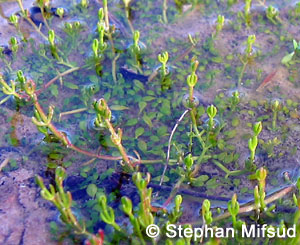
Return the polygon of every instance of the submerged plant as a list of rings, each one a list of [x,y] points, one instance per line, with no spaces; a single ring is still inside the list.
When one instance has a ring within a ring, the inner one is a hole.
[[[232,221],[232,225],[236,230],[237,231],[241,229],[242,225],[245,225],[245,222],[242,221],[237,219],[237,215],[239,214],[240,206],[240,205],[237,199],[237,195],[235,193],[232,197],[231,201],[228,202],[228,212],[230,213]]]
[[[124,0],[125,14],[132,32],[133,43],[129,48],[139,74],[117,66],[118,59],[128,65],[128,46],[124,46],[131,37],[125,29],[120,31],[121,39],[116,31],[119,27],[116,19],[121,16],[108,11],[108,1],[104,0],[98,14],[97,32],[80,39],[80,31],[85,30],[85,26],[79,22],[65,22],[64,30],[67,34],[66,40],[57,36],[60,32],[48,27],[54,22],[46,15],[51,7],[49,1],[39,1],[43,23],[38,26],[32,20],[20,1],[21,16],[9,18],[16,28],[20,27],[19,19],[23,16],[49,45],[53,57],[49,56],[44,44],[37,51],[32,41],[33,52],[37,54],[37,64],[42,59],[47,61],[47,65],[40,68],[49,71],[49,76],[55,75],[49,82],[41,85],[40,73],[25,76],[29,69],[15,72],[11,63],[15,60],[4,53],[4,48],[0,48],[0,56],[11,74],[0,75],[0,82],[5,98],[0,100],[0,104],[7,102],[11,96],[15,98],[19,108],[22,101],[26,103],[26,109],[32,106],[32,122],[44,136],[45,148],[51,148],[54,142],[58,150],[64,146],[90,158],[83,165],[91,164],[98,159],[107,160],[109,170],[99,174],[91,168],[89,172],[83,167],[80,173],[85,179],[80,185],[80,190],[85,189],[91,199],[82,204],[91,213],[91,220],[85,223],[76,216],[72,208],[75,203],[70,192],[64,191],[63,182],[66,177],[65,170],[51,162],[46,166],[56,168],[55,185],[45,186],[41,177],[36,180],[41,189],[41,196],[57,207],[62,221],[78,235],[83,235],[87,244],[117,244],[127,242],[134,244],[193,244],[192,237],[170,239],[164,235],[169,225],[182,225],[180,218],[184,210],[181,192],[188,196],[205,199],[201,208],[199,227],[208,226],[214,235],[218,227],[223,227],[225,222],[231,222],[234,230],[240,230],[242,225],[255,223],[264,224],[266,217],[275,217],[274,206],[269,204],[284,197],[300,185],[289,179],[287,184],[274,192],[267,193],[266,188],[267,169],[261,168],[251,175],[250,179],[258,181],[258,185],[253,190],[240,181],[246,178],[233,177],[243,174],[253,173],[260,161],[256,161],[258,144],[271,156],[275,155],[274,148],[278,143],[277,137],[263,144],[263,139],[257,139],[263,127],[261,122],[255,124],[248,145],[250,156],[245,169],[239,170],[239,153],[235,145],[237,132],[243,126],[241,118],[254,117],[256,113],[241,103],[240,90],[236,90],[227,98],[222,88],[217,90],[218,95],[210,106],[206,107],[208,103],[212,103],[213,98],[201,98],[195,90],[199,89],[201,96],[205,97],[204,91],[213,84],[213,78],[218,73],[209,62],[219,63],[218,68],[223,66],[222,53],[215,49],[214,40],[222,30],[225,20],[223,15],[218,16],[215,32],[211,34],[203,46],[197,47],[196,39],[190,34],[187,50],[179,50],[171,44],[182,41],[172,38],[168,49],[179,55],[170,62],[168,51],[157,55],[161,66],[154,71],[159,75],[161,87],[164,91],[172,86],[171,67],[177,66],[172,75],[182,82],[186,76],[185,88],[179,82],[177,90],[161,92],[148,76],[155,61],[149,56],[142,59],[140,36],[140,32],[132,28],[130,10],[138,11],[140,7],[148,8],[152,3],[136,2],[131,6],[132,0]],[[48,97],[39,95],[48,88],[57,101],[61,101],[58,86],[53,83],[59,79],[61,88],[72,94],[69,98],[64,98],[63,105],[71,107],[71,111],[63,112],[59,116],[81,112],[79,126],[82,131],[71,140],[65,132],[57,128],[55,115],[57,111],[50,101],[47,112],[43,109]],[[240,56],[242,64],[238,80],[240,87],[247,67],[256,56],[253,46],[256,39],[255,35],[249,35],[244,55]],[[253,193],[253,199],[241,200],[235,193],[231,198],[209,194],[216,188],[234,184],[233,188],[244,187],[242,192]],[[77,47],[81,43],[87,44],[92,54],[83,66],[80,60],[68,61],[71,51],[75,49],[81,53],[91,53]],[[113,174],[120,178],[115,192],[106,193],[104,179]],[[229,239],[224,238],[199,236],[193,243],[226,244]],[[188,7],[198,5],[215,8],[217,3],[207,0],[175,1]],[[81,16],[87,16],[87,12],[93,5],[88,6],[88,1],[83,0],[73,10]],[[124,185],[122,177],[126,177],[126,188],[136,188],[138,199],[123,195],[120,189]],[[24,40],[19,38],[11,38],[10,47],[14,55],[19,55],[19,49]],[[244,19],[247,25],[251,26],[251,0],[245,0]],[[115,126],[112,114],[114,110],[125,111],[125,120]],[[148,226],[158,225],[163,231],[155,238],[147,235]],[[273,115],[272,127],[275,132],[279,106],[277,102],[272,105]],[[278,225],[281,230],[284,225],[298,224],[300,215],[297,210],[293,221],[288,220]],[[216,174],[206,173],[209,164],[213,164],[221,171]],[[198,71],[207,71],[206,79],[211,81],[198,82]],[[181,95],[188,92],[184,111],[180,111]],[[232,65],[225,61],[226,78],[231,78]],[[104,136],[107,140],[104,150],[112,150],[112,155],[101,155]],[[266,18],[277,21],[278,15],[270,8]],[[141,157],[149,153],[158,156],[158,160],[142,160]],[[167,23],[167,1],[163,1],[163,20]],[[233,236],[229,242],[243,244],[249,242]],[[95,224],[103,226],[106,224],[106,233],[95,230]],[[185,61],[196,54],[200,59],[191,58],[190,66],[190,75]],[[172,113],[178,119],[169,133],[169,123],[173,121]],[[291,60],[298,52],[299,46],[294,40],[294,50]],[[221,208],[215,209],[214,200],[224,202]],[[94,135],[101,144],[97,150],[92,139]],[[299,206],[299,192],[294,197],[294,205]],[[56,9],[56,13],[60,18],[64,18],[64,11]],[[62,157],[55,152],[51,155],[62,163]],[[192,230],[192,225],[188,221],[182,228]],[[163,150],[167,136],[169,140],[167,152]],[[89,121],[97,131],[87,130]],[[213,54],[212,58],[202,54],[203,50]],[[283,128],[283,140],[287,138],[287,130]],[[251,105],[258,108],[255,96]],[[74,73],[74,77],[64,79],[65,75]],[[226,56],[227,61],[233,60],[233,54]],[[129,95],[129,100],[123,101],[123,94]],[[291,244],[299,244],[299,238],[295,238]],[[266,115],[259,115],[259,120],[266,120]],[[89,142],[93,144],[92,149],[86,150]],[[144,154],[140,156],[135,147],[139,148]],[[238,1],[232,0],[226,3],[232,5]],[[77,103],[82,103],[84,107],[78,109]],[[202,121],[209,116],[207,125]],[[45,30],[49,31],[48,37],[43,34]],[[253,214],[249,219],[244,213]],[[72,95],[76,89],[80,95]],[[163,170],[157,164],[165,164]],[[115,208],[119,203],[121,212]],[[101,184],[101,193],[96,190]],[[128,108],[136,102],[136,107]],[[290,111],[286,107],[285,116]],[[281,243],[283,239],[273,239]],[[98,99],[98,93],[104,98]],[[134,156],[128,155],[134,151]],[[154,177],[152,181],[149,172]],[[217,113],[220,124],[216,119]],[[79,76],[78,83],[74,83]],[[63,66],[69,67],[66,71]],[[225,89],[231,89],[230,85]]]
[[[276,137],[272,139],[271,139],[266,142],[262,144],[262,148],[265,150],[268,155],[269,158],[274,157],[276,156],[274,152],[274,148],[279,145],[280,145],[281,141]]]
[[[60,167],[57,167],[55,173],[55,182],[56,186],[50,185],[49,189],[44,186],[43,180],[40,176],[36,176],[36,181],[41,189],[41,195],[44,199],[49,201],[53,203],[60,212],[61,220],[68,225],[77,233],[81,235],[85,235],[92,244],[102,244],[103,240],[103,236],[98,236],[91,233],[86,230],[85,224],[78,220],[72,210],[72,196],[70,192],[65,192],[63,186],[63,182],[66,177],[66,174],[64,169]]]
[[[135,60],[136,66],[140,73],[143,73],[141,69],[142,63],[141,53],[140,40],[139,42],[140,36],[140,32],[136,30],[136,31],[133,32],[133,43],[130,47],[131,52]]]
[[[244,17],[246,25],[249,26],[251,25],[251,14],[250,12],[252,0],[245,0],[244,13]]]
[[[163,19],[163,21],[166,25],[168,22],[167,14],[168,6],[168,0],[163,0],[163,8],[162,6],[163,10],[162,12]]]
[[[96,119],[95,124],[98,128],[101,125],[105,125],[105,126],[109,131],[111,135],[111,139],[114,144],[115,144],[122,156],[124,163],[127,166],[132,170],[133,170],[133,164],[130,160],[122,144],[122,137],[123,133],[121,129],[119,127],[116,132],[111,123],[111,112],[107,105],[105,100],[104,99],[100,99],[94,103],[94,107],[96,114]]]
[[[130,6],[131,0],[123,0],[123,1],[125,8],[125,13],[128,23],[129,26],[132,33],[132,34],[134,33],[134,29],[131,21],[131,10]]]
[[[255,163],[254,165],[255,159],[256,150],[258,143],[258,136],[260,133],[262,129],[262,123],[260,122],[258,122],[254,124],[253,129],[253,133],[254,135],[250,138],[248,142],[248,146],[250,151],[250,157],[249,162],[246,167],[249,169],[251,169],[256,168]]]
[[[198,79],[198,76],[196,75],[196,71],[198,67],[199,63],[199,61],[197,60],[194,61],[193,60],[191,64],[192,72],[187,78],[187,84],[189,88],[189,107],[192,108],[196,105],[196,103],[194,95],[194,88],[197,83]]]
[[[282,22],[281,21],[281,20],[279,16],[279,12],[276,8],[271,5],[266,9],[266,15],[269,20],[274,24],[276,25]]]
[[[280,109],[280,104],[278,100],[276,100],[271,104],[272,112],[273,110],[272,125],[272,129],[273,131],[277,130],[277,125],[276,127],[277,122],[277,118],[278,112]]]
[[[209,118],[208,127],[209,125],[209,130],[212,131],[215,127],[215,123],[214,119],[217,113],[217,108],[213,105],[211,105],[207,107],[207,114]]]
[[[169,59],[169,55],[167,51],[166,51],[161,54],[158,55],[158,60],[161,64],[161,66],[159,68],[160,76],[160,80],[161,86],[163,90],[168,89],[170,89],[171,85],[172,85],[171,80],[171,74],[170,69],[167,65],[168,59]]]
[[[203,223],[209,225],[213,222],[212,213],[210,210],[211,205],[209,200],[205,199],[203,202],[202,207],[202,215]]]
[[[184,163],[187,171],[186,175],[186,179],[189,181],[193,180],[192,179],[192,169],[194,162],[194,161],[191,154],[189,154],[186,158],[185,156]]]
[[[282,64],[287,65],[291,62],[294,57],[298,57],[300,53],[300,42],[299,40],[298,44],[296,40],[293,40],[293,44],[294,50],[293,52],[283,57],[281,61]]]
[[[235,111],[238,104],[239,104],[240,100],[240,95],[238,91],[239,90],[237,90],[233,92],[231,97],[230,98],[230,104],[231,104],[230,106],[232,111]]]
[[[255,174],[252,178],[256,178],[256,179],[258,182],[258,186],[255,186],[254,191],[254,198],[257,212],[261,211],[261,212],[265,210],[266,206],[265,199],[266,195],[265,190],[265,182],[267,174],[267,171],[263,168],[261,168],[257,170]]]
[[[216,23],[217,23],[216,26],[216,30],[214,34],[213,35],[213,39],[217,38],[217,37],[222,30],[224,25],[225,17],[222,15],[218,15]]]
[[[19,46],[17,39],[15,37],[11,37],[10,39],[10,43],[11,49],[14,55],[14,58],[16,58],[16,54],[18,50]]]
[[[63,8],[57,8],[56,10],[56,14],[62,19],[64,15],[64,13],[65,13]]]
[[[49,30],[48,35],[48,40],[50,44],[50,47],[52,55],[58,60],[60,60],[60,56],[59,58],[57,47],[55,43],[55,34],[54,30]]]
[[[253,50],[253,45],[256,39],[256,36],[254,35],[250,35],[249,37],[248,35],[246,50],[245,48],[245,52],[241,57],[240,55],[240,59],[243,65],[241,69],[241,70],[238,81],[238,86],[239,88],[242,84],[242,81],[247,65],[252,62],[256,55]]]

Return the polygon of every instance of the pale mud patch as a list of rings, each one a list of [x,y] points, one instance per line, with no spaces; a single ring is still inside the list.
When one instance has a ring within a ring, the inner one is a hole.
[[[58,244],[51,240],[51,234],[50,234],[47,220],[54,215],[54,211],[50,211],[49,208],[45,208],[45,201],[39,197],[39,190],[33,182],[34,172],[23,169],[19,169],[19,170],[12,172],[7,175],[0,173],[0,218],[3,221],[0,227],[0,243],[9,245],[20,244],[30,245],[41,244]]]

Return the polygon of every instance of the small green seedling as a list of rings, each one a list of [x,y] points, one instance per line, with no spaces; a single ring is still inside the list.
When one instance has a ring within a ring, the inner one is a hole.
[[[213,221],[212,212],[210,210],[211,205],[209,200],[207,199],[206,198],[203,202],[202,207],[202,215],[203,223],[207,225],[210,225]]]
[[[300,14],[300,2],[296,3],[294,10],[295,16],[295,17],[299,18]]]
[[[230,98],[230,107],[232,111],[235,111],[238,104],[239,104],[240,100],[240,95],[238,90],[237,90],[233,92],[231,97]]]
[[[121,231],[121,227],[115,222],[115,214],[113,209],[107,205],[107,199],[105,195],[103,195],[99,197],[99,201],[100,213],[101,220],[110,225],[114,227],[116,231]]]
[[[96,58],[98,58],[98,53],[99,43],[98,39],[94,39],[93,42],[92,47],[95,59]]]
[[[82,8],[86,9],[88,7],[89,3],[89,1],[87,0],[81,0],[80,4]]]
[[[279,16],[279,12],[276,8],[271,5],[266,9],[266,17],[275,25],[280,24],[281,22],[281,20]]]
[[[209,122],[208,123],[209,129],[210,131],[214,130],[215,126],[215,122],[214,119],[217,113],[217,108],[213,105],[211,105],[207,107],[207,114],[209,118]]]
[[[54,30],[49,30],[48,35],[48,40],[50,44],[50,49],[53,56],[58,60],[60,60],[58,53],[58,50],[55,43],[55,34]]]
[[[177,222],[181,216],[182,214],[182,210],[181,206],[182,202],[183,199],[181,195],[176,195],[175,199],[174,201],[175,205],[170,215],[169,216],[169,221],[172,225],[173,222],[173,224]]]
[[[132,33],[134,33],[134,29],[131,21],[131,10],[130,6],[131,0],[123,0],[123,1],[125,8],[125,13],[127,20],[129,26]]]
[[[222,30],[224,25],[225,19],[226,18],[222,15],[218,15],[216,23],[217,23],[216,26],[216,30],[212,37],[213,39],[217,38],[217,37]]]
[[[253,44],[254,44],[256,40],[256,36],[254,35],[249,35],[247,41],[246,56],[249,57],[253,55]]]
[[[11,49],[14,55],[16,55],[16,54],[18,50],[18,42],[16,38],[15,37],[11,37],[10,39],[10,43]]]
[[[245,0],[244,13],[244,17],[246,25],[249,26],[251,25],[251,14],[250,12],[252,0]]]
[[[275,147],[281,144],[280,140],[276,137],[271,140],[271,139],[266,142],[262,144],[263,149],[265,150],[268,155],[269,158],[274,157],[276,156],[274,150]]]
[[[277,100],[276,99],[273,103],[272,101],[271,108],[273,112],[272,123],[272,129],[273,131],[277,130],[277,125],[276,127],[277,122],[278,112],[280,109],[280,102]]]
[[[160,80],[161,86],[163,90],[168,89],[171,87],[171,74],[170,70],[167,66],[168,58],[169,60],[169,55],[167,51],[162,52],[164,53],[158,55],[158,60],[161,64],[160,69],[159,67],[160,73]]]
[[[235,193],[232,197],[231,201],[228,202],[228,211],[231,215],[232,221],[232,226],[237,230],[241,229],[242,225],[245,224],[243,221],[239,220],[237,220],[237,215],[239,214],[240,206],[238,201],[237,200],[237,196]]]
[[[294,56],[299,56],[300,52],[300,42],[299,40],[298,44],[296,40],[293,40],[293,43],[294,51],[287,55],[283,57],[283,59],[281,61],[282,64],[287,65],[291,62]]]
[[[168,72],[167,64],[169,56],[167,51],[163,52],[163,53],[158,55],[158,61],[162,64],[160,70],[162,76],[165,77],[167,74],[168,76],[169,70]]]
[[[18,20],[19,20],[18,16],[17,16],[14,14],[10,16],[9,19],[10,23],[12,23],[18,30],[19,24]]]
[[[194,163],[194,161],[191,154],[189,154],[186,158],[185,156],[184,162],[186,169],[186,179],[190,182],[192,178],[192,170]]]
[[[253,176],[249,176],[253,179],[255,178],[258,182],[258,186],[255,186],[254,191],[254,201],[256,208],[257,211],[264,211],[266,207],[265,199],[266,195],[265,190],[265,182],[267,174],[267,173],[266,169],[262,168],[259,168]]]
[[[140,32],[136,30],[133,34],[133,43],[130,47],[131,52],[135,60],[136,66],[140,73],[142,73],[141,68],[142,65],[141,50],[139,38],[140,38]]]
[[[56,13],[59,17],[60,18],[62,19],[64,15],[64,9],[62,8],[57,8],[56,11]]]
[[[257,122],[253,127],[253,131],[254,135],[249,139],[248,144],[249,149],[251,154],[250,153],[249,166],[247,166],[248,169],[252,169],[255,168],[255,163],[254,165],[255,160],[255,156],[256,150],[258,143],[258,136],[260,133],[262,129],[262,124],[261,122]]]
[[[199,61],[197,60],[191,62],[191,67],[192,71],[190,75],[187,78],[187,84],[189,88],[189,103],[190,107],[194,107],[195,106],[194,95],[194,88],[197,83],[198,79],[198,76],[196,75],[196,71],[198,67],[199,63]]]
[[[103,19],[104,14],[103,13],[103,9],[101,8],[98,13],[99,19],[98,24],[97,22],[98,39],[94,39],[93,41],[92,48],[94,56],[94,58],[93,60],[97,74],[101,76],[103,70],[102,61],[104,58],[105,51],[107,48],[107,44],[104,40],[105,30],[105,25]]]
[[[254,54],[253,49],[253,44],[254,44],[256,40],[256,36],[254,35],[249,35],[247,41],[247,45],[245,50],[245,54],[240,57],[240,59],[243,65],[239,76],[238,83],[238,87],[240,87],[242,83],[242,81],[247,65],[252,62],[256,55]]]

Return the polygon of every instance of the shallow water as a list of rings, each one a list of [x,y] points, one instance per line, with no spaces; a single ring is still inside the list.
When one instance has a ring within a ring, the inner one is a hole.
[[[270,22],[265,15],[265,6],[254,0],[251,10],[253,24],[247,28],[243,21],[238,21],[237,12],[243,11],[244,5],[241,1],[229,8],[224,1],[213,1],[209,4],[202,3],[195,7],[184,5],[182,15],[171,2],[168,10],[169,24],[163,24],[161,18],[161,4],[156,1],[133,1],[132,24],[141,34],[141,40],[147,47],[142,56],[143,64],[142,68],[143,75],[139,72],[128,48],[132,42],[131,33],[121,4],[117,1],[109,1],[110,20],[117,27],[115,46],[120,53],[120,57],[117,61],[117,84],[112,80],[110,56],[103,60],[103,76],[98,76],[93,67],[87,68],[88,60],[92,56],[91,42],[96,36],[97,12],[100,6],[97,2],[91,2],[87,10],[58,1],[53,2],[52,7],[64,7],[67,11],[65,18],[52,17],[48,22],[58,36],[57,43],[72,65],[82,69],[71,73],[56,81],[39,95],[39,100],[45,110],[50,104],[55,106],[54,122],[57,128],[65,132],[73,144],[93,152],[99,151],[107,155],[120,155],[109,139],[109,134],[90,126],[95,116],[92,107],[93,100],[104,97],[111,108],[115,119],[114,125],[123,129],[123,143],[127,151],[132,156],[136,149],[143,160],[161,159],[165,162],[170,132],[185,109],[181,100],[188,92],[186,78],[190,72],[190,59],[196,55],[200,63],[197,73],[199,77],[194,93],[199,95],[200,106],[198,107],[199,121],[204,124],[208,117],[203,114],[208,104],[215,104],[218,108],[217,118],[224,127],[219,136],[220,143],[210,154],[230,170],[243,170],[245,160],[249,157],[248,140],[252,133],[252,124],[260,120],[264,123],[257,152],[257,167],[265,166],[268,170],[267,185],[267,194],[287,185],[281,173],[288,170],[292,176],[299,164],[299,118],[298,105],[300,96],[299,83],[299,64],[296,62],[287,67],[281,64],[282,58],[293,50],[293,39],[300,40],[298,19],[292,16],[296,1],[266,1],[278,8],[281,22],[276,25]],[[83,166],[91,159],[54,144],[46,144],[31,122],[32,110],[30,103],[17,108],[14,100],[10,99],[1,105],[1,149],[7,149],[13,145],[18,152],[22,153],[22,158],[0,152],[0,160],[12,159],[4,169],[5,173],[24,168],[44,177],[51,183],[52,168],[58,165],[68,166],[67,173],[75,179],[83,178],[78,185],[68,183],[66,187],[78,195],[78,207],[85,208],[89,205],[94,205],[84,190],[93,182],[101,191],[126,193],[129,189],[131,197],[137,199],[134,187],[129,184],[122,185],[117,181],[118,177],[114,176],[103,181],[106,170],[116,168],[119,173],[118,163],[95,159],[91,165]],[[69,69],[66,65],[57,64],[49,52],[47,43],[35,33],[27,22],[23,21],[20,28],[27,38],[33,38],[35,42],[21,43],[16,60],[11,56],[5,57],[12,62],[11,71],[1,63],[1,72],[8,80],[16,77],[15,71],[21,69],[26,76],[36,81],[37,87],[41,87],[57,75]],[[237,193],[240,200],[252,200],[255,183],[248,180],[247,175],[225,178],[225,173],[210,160],[202,164],[197,176],[207,176],[206,180],[196,188],[184,183],[181,189],[188,189],[204,195],[230,199],[233,194]],[[172,147],[171,156],[173,161],[166,174],[168,178],[164,185],[170,187],[174,185],[178,179],[177,166],[174,162],[181,153],[175,149],[180,149],[184,155],[188,152],[189,117],[185,117],[178,127],[173,139],[177,147]],[[251,64],[247,66],[239,89],[241,101],[238,105],[238,110],[233,112],[224,106],[224,100],[228,100],[237,88],[237,83],[242,64],[239,57],[245,52],[247,37],[252,34],[256,35],[255,49],[257,56]],[[163,51],[169,51],[169,63],[174,67],[171,71],[171,86],[165,90],[157,76],[152,81],[145,81],[159,65],[157,55]],[[203,199],[186,194],[184,219],[192,221],[199,218],[199,210]],[[0,45],[8,45],[10,37],[17,34],[13,26],[7,24],[6,20],[0,17]],[[151,173],[154,184],[158,184],[164,167],[160,164],[143,166],[142,171]],[[281,102],[276,131],[271,129],[272,115],[271,103],[276,99]],[[78,20],[82,25],[80,33],[73,36],[68,35],[62,30],[65,23],[73,23]],[[225,26],[216,39],[211,40],[218,14],[225,15]],[[0,2],[5,17],[18,11],[17,5],[13,3]],[[280,142],[273,151],[268,148],[267,142],[277,137]],[[155,202],[162,204],[168,196],[168,191],[162,191]],[[80,113],[64,115],[60,119],[58,114],[77,109],[83,109]],[[197,40],[196,47],[192,49],[188,39],[188,33]],[[200,149],[195,140],[192,154],[199,155]],[[96,217],[96,210],[88,212],[82,211],[86,217]],[[216,199],[215,206],[226,208],[227,203],[220,204]],[[266,86],[260,86],[269,75],[270,79]],[[45,56],[38,52],[38,47],[46,50]],[[47,26],[42,26],[41,31],[47,35]],[[24,8],[30,8],[31,2],[27,1]],[[6,97],[0,91],[0,100]],[[119,199],[113,203],[117,208]]]

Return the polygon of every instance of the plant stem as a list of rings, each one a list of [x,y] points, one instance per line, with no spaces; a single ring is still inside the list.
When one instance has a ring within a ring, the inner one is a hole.
[[[51,29],[48,24],[46,19],[45,14],[44,8],[39,8],[41,9],[41,13],[42,15],[43,21],[45,24],[45,25],[49,31]]]
[[[189,86],[189,100],[190,106],[195,107],[192,105],[194,105],[193,101],[194,102],[193,90],[193,86]]]
[[[127,20],[129,26],[132,33],[133,35],[134,31],[134,28],[130,19],[130,17],[129,13],[130,7],[129,6],[125,6],[125,13]]]
[[[252,150],[251,149],[250,155],[250,159],[251,163],[254,163],[255,157],[255,149],[254,151]]]
[[[114,58],[112,62],[112,76],[115,84],[117,83],[116,68],[116,63],[120,55],[120,53],[118,53]]]
[[[59,74],[55,77],[52,79],[47,83],[40,89],[36,91],[37,96],[38,95],[50,86],[57,80],[60,78],[73,72],[80,69],[80,67],[75,67],[73,68],[72,68],[64,72]]]
[[[185,115],[189,112],[189,110],[185,110],[184,112],[177,121],[175,125],[172,130],[171,134],[169,138],[168,144],[167,157],[165,166],[160,180],[160,184],[161,186],[164,178],[164,176],[165,175],[169,162],[170,158],[170,154],[171,146],[172,139],[176,130],[179,125],[179,124],[183,119]]]
[[[124,148],[122,144],[121,143],[121,139],[119,143],[116,143],[116,145],[121,155],[124,162],[129,166],[132,171],[133,169],[133,165],[131,161],[130,161]],[[106,125],[108,128],[111,134],[112,139],[113,138],[117,138],[121,137],[115,131],[109,119],[105,119]]]
[[[167,14],[168,4],[168,0],[164,0],[163,3],[163,20],[166,25],[168,23]]]
[[[108,11],[107,0],[103,0],[103,6],[105,22],[106,28],[107,28],[106,33],[111,45],[112,51],[114,55],[116,54],[114,45],[113,40],[110,29],[109,16]]]
[[[243,75],[244,77],[245,70],[247,66],[248,62],[243,62],[242,60],[243,66],[241,72],[239,76],[238,83],[238,88],[240,88],[242,83]]]
[[[69,115],[82,112],[88,110],[88,108],[81,108],[73,110],[69,111],[63,112],[59,114],[59,121],[60,121],[62,116]]]
[[[273,113],[272,126],[272,130],[275,131],[277,127],[276,128],[277,118],[277,110],[274,110]]]
[[[9,99],[11,95],[6,96],[4,99],[3,98],[0,102],[0,105],[4,103]]]

